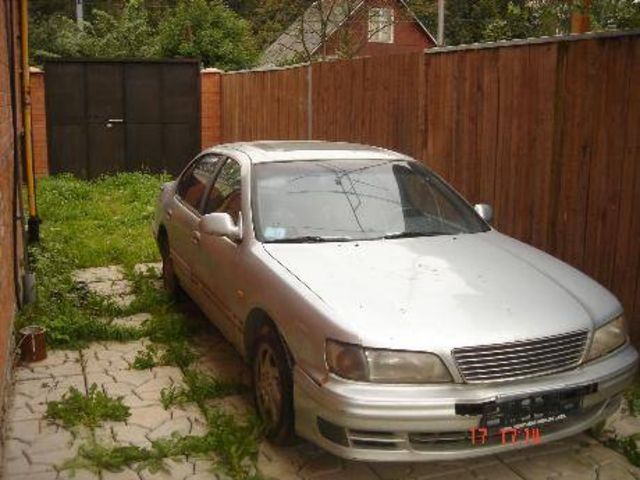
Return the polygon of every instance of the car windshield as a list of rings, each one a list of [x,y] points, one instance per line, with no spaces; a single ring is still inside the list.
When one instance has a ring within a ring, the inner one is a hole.
[[[255,164],[254,170],[254,220],[257,238],[264,242],[292,242],[349,241],[476,233],[488,230],[487,226],[471,208],[439,178],[417,162],[379,159],[365,160],[352,160],[292,161]]]

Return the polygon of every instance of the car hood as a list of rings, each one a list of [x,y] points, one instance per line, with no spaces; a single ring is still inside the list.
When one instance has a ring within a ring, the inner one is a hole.
[[[476,234],[340,243],[265,244],[265,250],[326,303],[338,322],[368,347],[447,352],[456,347],[509,342],[592,328],[621,311],[620,304],[613,295],[588,277],[564,263],[540,251],[494,231]]]

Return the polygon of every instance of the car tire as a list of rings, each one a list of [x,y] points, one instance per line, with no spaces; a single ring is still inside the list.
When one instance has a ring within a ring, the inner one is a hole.
[[[266,438],[277,445],[290,445],[295,440],[294,427],[293,388],[292,373],[283,341],[273,326],[267,324],[263,326],[254,344],[252,359],[252,367],[254,391],[254,397],[258,413],[266,425]]]
[[[182,299],[184,295],[174,268],[173,261],[170,252],[169,244],[165,234],[160,237],[159,243],[162,260],[162,273],[163,285],[168,294],[172,297],[178,299]]]

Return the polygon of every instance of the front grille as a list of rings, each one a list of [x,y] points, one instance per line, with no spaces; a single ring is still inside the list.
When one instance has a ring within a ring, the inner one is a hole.
[[[530,340],[499,344],[458,348],[453,350],[453,357],[465,381],[470,382],[491,382],[538,376],[569,369],[577,366],[583,354],[588,335],[588,331],[578,331],[565,334]]]

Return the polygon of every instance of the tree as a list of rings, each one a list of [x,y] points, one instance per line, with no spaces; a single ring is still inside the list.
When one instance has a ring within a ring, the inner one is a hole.
[[[47,60],[62,57],[76,57],[84,55],[84,47],[86,40],[86,33],[79,29],[75,21],[62,13],[56,13],[52,15],[42,16],[31,16],[29,28],[30,34],[29,38],[30,42],[30,62],[34,65],[41,65]]]
[[[96,57],[109,58],[132,57],[158,57],[159,51],[156,35],[149,23],[147,12],[141,0],[128,0],[119,16],[98,10],[92,11],[93,21],[84,23],[82,28],[78,27],[75,20],[61,13],[47,16],[35,16],[30,27],[30,45],[32,64],[40,64],[49,59],[64,57]]]
[[[205,66],[210,66],[226,69],[235,69],[251,67],[257,58],[258,53],[253,40],[249,24],[226,6],[219,0],[183,0],[159,26],[159,36],[160,54],[165,57],[199,57]]]
[[[592,27],[597,30],[619,29],[623,30],[640,28],[640,2],[636,0],[595,0],[592,4],[591,11]]]
[[[300,17],[311,4],[313,0],[262,0],[252,9],[247,12],[245,18],[251,19],[252,27],[257,44],[260,49],[264,49],[278,38],[296,19]]]
[[[111,11],[92,9],[91,15],[81,29],[77,26],[74,18],[63,11],[48,16],[34,12],[31,25],[31,51],[33,64],[40,64],[48,59],[60,57],[142,58],[155,57],[196,57],[201,59],[204,65],[227,69],[246,68],[253,66],[257,56],[249,24],[218,0],[111,0],[101,0]]]
[[[159,47],[156,35],[151,26],[147,10],[141,0],[129,0],[119,15],[115,16],[100,10],[93,10],[93,21],[84,29],[87,33],[83,48],[83,55],[91,57],[115,58],[154,57],[159,56]]]
[[[377,36],[389,35],[394,24],[414,19],[404,11],[396,0],[378,0],[373,8],[361,8],[362,0],[319,0],[312,3],[298,14],[279,37],[265,52],[263,59],[264,63],[291,63],[308,62],[329,57],[352,58],[357,55],[364,45]],[[298,2],[300,8],[305,2]]]

